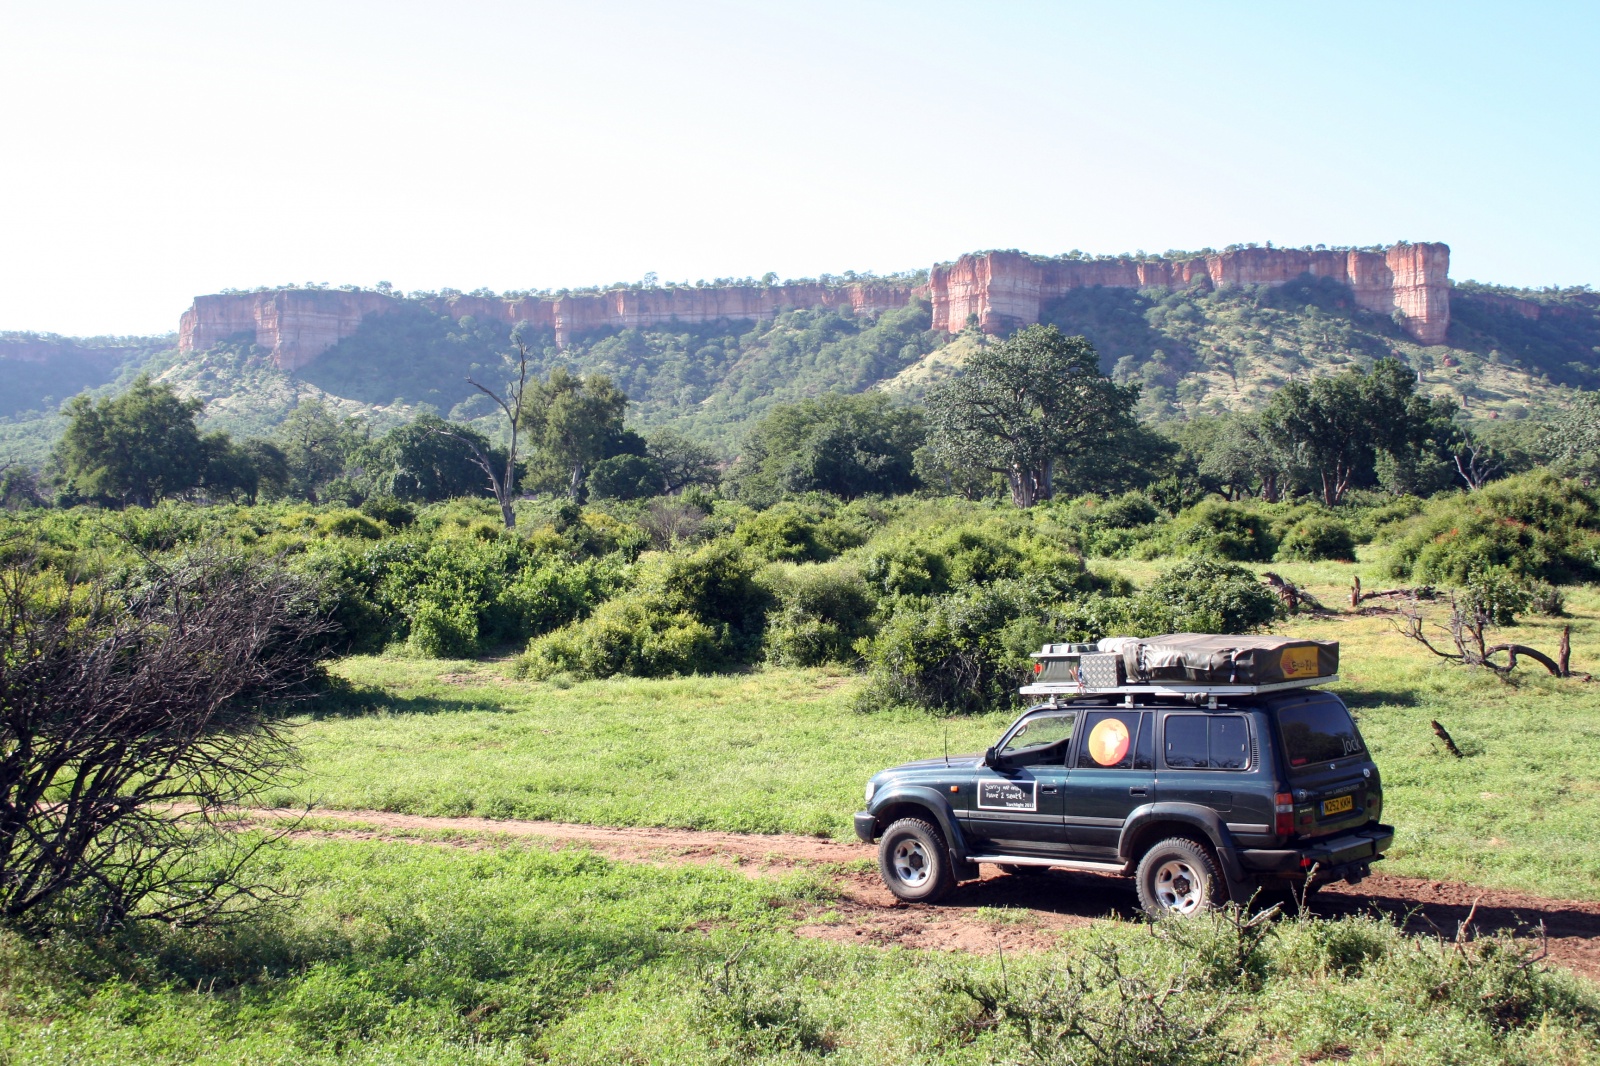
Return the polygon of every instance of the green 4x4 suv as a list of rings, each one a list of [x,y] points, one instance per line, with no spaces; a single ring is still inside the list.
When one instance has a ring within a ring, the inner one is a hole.
[[[879,772],[866,784],[867,809],[854,815],[856,832],[865,842],[880,841],[878,866],[888,888],[903,901],[936,901],[961,880],[979,877],[979,863],[995,863],[1014,872],[1053,867],[1133,876],[1141,904],[1149,914],[1189,913],[1230,900],[1245,903],[1260,889],[1305,891],[1329,880],[1359,881],[1392,843],[1393,828],[1382,823],[1381,778],[1344,703],[1332,692],[1303,690],[1199,702],[1167,697],[1104,697],[1033,706],[984,755],[922,760]]]

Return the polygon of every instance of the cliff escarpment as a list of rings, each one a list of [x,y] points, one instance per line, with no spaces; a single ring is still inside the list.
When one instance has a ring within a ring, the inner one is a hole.
[[[435,313],[553,330],[558,345],[564,347],[574,334],[607,329],[647,328],[672,323],[699,324],[721,320],[770,320],[783,308],[850,308],[854,313],[874,314],[908,305],[913,295],[912,286],[873,283],[834,286],[815,284],[697,288],[626,289],[545,299],[534,297],[505,298],[464,295],[415,300]],[[199,296],[180,319],[180,351],[203,350],[239,333],[251,334],[255,344],[272,352],[277,365],[284,370],[300,369],[342,339],[351,336],[368,316],[392,313],[405,305],[405,301],[373,291],[289,289],[264,292]]]
[[[854,313],[873,314],[907,306],[917,296],[931,301],[935,329],[958,333],[973,316],[985,332],[998,333],[1039,321],[1042,306],[1078,288],[1186,288],[1198,282],[1210,285],[1281,285],[1308,274],[1348,286],[1359,308],[1393,317],[1415,340],[1426,345],[1443,343],[1450,322],[1449,248],[1436,244],[1399,244],[1381,252],[1250,248],[1183,259],[1045,259],[1014,252],[975,253],[932,267],[926,287],[883,282],[754,286],[636,288],[548,297],[493,297],[462,295],[407,301],[373,291],[298,289],[199,296],[180,319],[180,350],[201,351],[237,334],[248,334],[284,371],[300,369],[356,330],[365,319],[417,302],[441,314],[552,330],[560,347],[584,332],[734,320],[770,320],[785,308],[850,308]]]
[[[1038,321],[1042,305],[1073,290],[1092,287],[1185,289],[1199,280],[1212,285],[1281,285],[1305,275],[1337,281],[1351,288],[1357,307],[1385,315],[1393,315],[1413,338],[1424,345],[1443,344],[1449,325],[1449,247],[1435,243],[1395,245],[1383,252],[1250,248],[1181,260],[1085,259],[1037,259],[1014,251],[971,254],[932,268],[929,285],[935,327],[956,331],[973,315],[984,332],[996,333]]]

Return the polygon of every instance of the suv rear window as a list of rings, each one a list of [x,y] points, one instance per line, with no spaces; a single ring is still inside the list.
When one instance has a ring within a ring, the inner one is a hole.
[[[1330,762],[1365,753],[1364,743],[1348,711],[1340,700],[1330,695],[1280,708],[1277,715],[1287,757],[1291,768],[1303,767],[1313,763]]]

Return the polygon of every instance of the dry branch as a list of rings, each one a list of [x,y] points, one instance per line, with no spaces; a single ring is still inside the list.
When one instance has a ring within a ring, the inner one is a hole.
[[[306,691],[327,625],[315,615],[315,590],[303,579],[271,564],[203,551],[171,563],[149,561],[116,590],[101,582],[76,583],[25,559],[0,569],[0,920],[45,926],[66,908],[106,929],[138,916],[176,923],[205,920],[267,897],[272,890],[246,871],[263,838],[224,832],[235,808],[259,803],[281,787],[296,765],[288,733],[273,705]]]

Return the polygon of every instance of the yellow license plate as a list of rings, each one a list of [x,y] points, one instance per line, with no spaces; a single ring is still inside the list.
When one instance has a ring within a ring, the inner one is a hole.
[[[1353,796],[1347,795],[1324,800],[1322,804],[1322,812],[1324,816],[1339,814],[1353,810]]]

